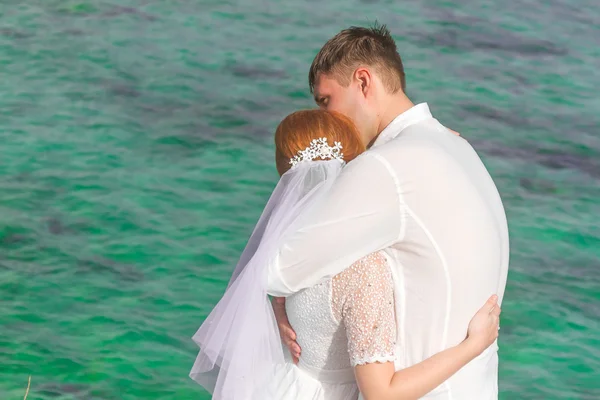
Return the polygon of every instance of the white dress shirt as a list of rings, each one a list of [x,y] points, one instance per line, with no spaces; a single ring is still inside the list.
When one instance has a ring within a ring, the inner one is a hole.
[[[496,293],[502,301],[506,282],[509,259],[508,229],[504,209],[497,189],[481,160],[466,140],[453,134],[432,117],[426,103],[415,106],[393,120],[379,136],[372,148],[347,165],[335,183],[325,203],[316,208],[298,230],[285,241],[269,271],[269,294],[276,296],[286,296],[335,276],[356,261],[373,252],[383,249],[392,267],[395,285],[398,338],[396,369],[408,367],[462,341],[465,337],[469,321],[489,296]],[[497,399],[497,345],[496,344],[424,398],[430,399],[479,400]]]

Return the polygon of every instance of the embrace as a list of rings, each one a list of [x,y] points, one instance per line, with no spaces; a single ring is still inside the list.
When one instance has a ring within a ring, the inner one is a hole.
[[[508,273],[509,243],[506,216],[497,188],[477,154],[466,140],[434,119],[426,103],[414,105],[405,94],[405,73],[395,42],[384,25],[371,28],[353,27],[342,31],[324,44],[310,67],[309,84],[319,109],[294,112],[282,121],[275,132],[276,166],[281,177],[262,214],[235,269],[225,294],[193,338],[201,349],[189,376],[212,393],[215,400],[390,400],[426,398],[440,400],[489,400],[498,398],[498,338],[500,307]]]

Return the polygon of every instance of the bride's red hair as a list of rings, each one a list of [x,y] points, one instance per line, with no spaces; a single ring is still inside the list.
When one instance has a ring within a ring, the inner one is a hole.
[[[360,139],[359,132],[351,119],[340,113],[317,109],[294,112],[283,119],[277,128],[275,133],[276,163],[278,173],[282,175],[291,168],[290,159],[309,146],[313,139],[327,138],[329,145],[333,146],[334,142],[341,142],[343,157],[347,163],[366,150]]]

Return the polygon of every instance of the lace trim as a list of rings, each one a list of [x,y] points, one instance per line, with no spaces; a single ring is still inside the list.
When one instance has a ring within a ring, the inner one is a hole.
[[[369,364],[376,363],[380,363],[393,362],[396,360],[396,356],[393,354],[384,355],[383,354],[362,358],[353,358],[351,361],[353,366]]]
[[[327,138],[323,137],[318,139],[313,139],[310,144],[306,149],[299,151],[296,156],[292,157],[289,162],[293,169],[295,167],[301,162],[312,161],[319,159],[324,160],[331,160],[336,159],[343,162],[342,146],[340,142],[334,141],[334,146],[329,146]]]

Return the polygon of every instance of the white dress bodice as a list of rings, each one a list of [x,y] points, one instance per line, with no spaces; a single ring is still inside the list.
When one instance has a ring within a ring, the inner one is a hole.
[[[395,361],[396,335],[395,307],[392,276],[385,257],[380,253],[373,253],[360,260],[334,278],[299,292],[287,298],[286,309],[289,320],[297,335],[297,341],[303,350],[298,365],[289,362],[273,384],[277,390],[267,398],[289,400],[349,400],[358,399],[359,393],[354,377],[353,366],[375,362],[391,362]]]
[[[301,365],[315,369],[338,370],[351,368],[345,326],[334,318],[332,306],[332,279],[317,285],[290,297],[286,301],[286,308],[289,320],[297,335],[297,340],[302,348]]]

